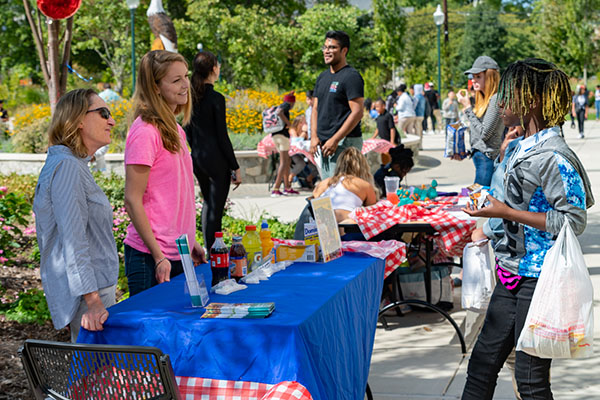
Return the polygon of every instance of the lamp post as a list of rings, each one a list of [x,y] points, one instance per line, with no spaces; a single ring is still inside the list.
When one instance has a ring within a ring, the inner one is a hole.
[[[441,109],[441,61],[440,38],[440,30],[441,26],[444,22],[444,13],[442,10],[440,5],[438,3],[436,11],[433,14],[434,23],[437,27],[437,45],[438,67],[438,90],[440,94],[440,99],[438,99],[438,104]]]
[[[134,25],[135,11],[139,5],[140,1],[138,0],[126,0],[127,5],[130,11],[131,29],[131,37],[132,59],[132,92],[135,92],[136,77],[135,54],[135,42]]]

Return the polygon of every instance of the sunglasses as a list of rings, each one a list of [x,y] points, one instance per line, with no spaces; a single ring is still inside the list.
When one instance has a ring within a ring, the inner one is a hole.
[[[108,108],[104,107],[100,107],[100,108],[89,110],[86,113],[86,114],[92,112],[98,112],[102,118],[106,119],[107,121],[112,116],[110,111]]]

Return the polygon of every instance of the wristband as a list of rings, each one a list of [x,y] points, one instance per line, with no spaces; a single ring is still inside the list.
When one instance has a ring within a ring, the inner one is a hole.
[[[158,261],[155,265],[155,268],[164,261],[168,259],[165,257],[164,257]]]

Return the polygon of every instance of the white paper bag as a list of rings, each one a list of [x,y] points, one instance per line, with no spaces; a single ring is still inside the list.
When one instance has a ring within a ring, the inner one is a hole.
[[[487,310],[492,293],[494,289],[494,284],[487,240],[484,242],[468,243],[463,252],[463,265],[462,294],[461,298],[462,308],[476,312],[482,313]]]
[[[533,296],[524,327],[518,340],[516,349],[541,358],[584,358],[593,356],[593,288],[578,240],[572,230],[565,216],[565,222],[554,245],[547,252]]]

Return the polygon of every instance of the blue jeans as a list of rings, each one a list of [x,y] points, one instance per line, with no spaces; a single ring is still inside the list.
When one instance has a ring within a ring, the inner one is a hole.
[[[483,186],[490,186],[492,177],[494,170],[494,161],[486,156],[485,154],[477,150],[474,150],[472,157],[476,169],[475,182]]]
[[[505,361],[515,346],[525,322],[535,287],[538,279],[523,277],[518,287],[511,292],[498,282],[493,293],[482,330],[473,349],[467,372],[467,381],[463,390],[462,400],[481,400],[492,399],[497,381],[498,374]],[[550,386],[549,375],[552,360],[531,356],[521,351],[516,351],[515,374],[519,392],[523,400],[548,400],[553,398]]]
[[[596,100],[595,103],[596,116],[596,120],[600,120],[600,100]]]
[[[128,281],[129,295],[132,296],[158,284],[155,275],[155,261],[151,254],[139,251],[125,244],[125,271]],[[180,260],[169,260],[171,264],[170,278],[177,276],[183,272],[183,267]]]

